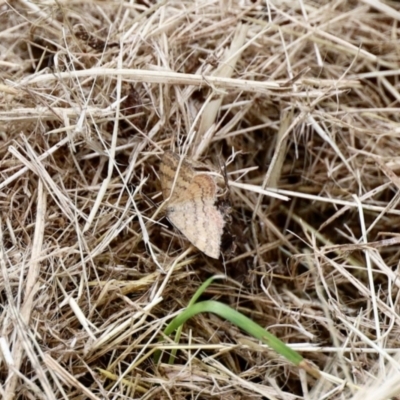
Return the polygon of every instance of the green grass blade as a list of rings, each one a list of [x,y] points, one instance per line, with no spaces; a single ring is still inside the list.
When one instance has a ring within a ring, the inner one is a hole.
[[[223,279],[226,277],[223,275],[217,275],[211,277],[204,282],[198,289],[194,295],[189,303],[188,307],[190,307],[194,305],[198,299],[210,285],[214,280],[219,279]],[[175,343],[179,343],[180,338],[183,327],[183,324],[177,328],[177,331],[175,335],[175,340],[174,338]],[[171,352],[168,363],[173,365],[176,355],[177,349],[172,349]]]
[[[302,355],[291,349],[283,342],[267,331],[259,325],[247,317],[228,306],[219,302],[210,300],[197,303],[189,307],[179,315],[173,319],[164,332],[167,336],[184,324],[188,319],[200,313],[207,312],[213,313],[229,321],[257,339],[262,341],[279,354],[280,354],[295,365],[299,366],[303,359]]]

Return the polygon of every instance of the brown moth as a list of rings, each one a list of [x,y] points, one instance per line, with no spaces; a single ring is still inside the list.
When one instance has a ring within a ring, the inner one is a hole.
[[[214,204],[216,199],[217,186],[213,178],[205,173],[197,173],[188,162],[183,160],[179,168],[180,158],[178,155],[171,152],[165,152],[161,159],[160,174],[163,196],[166,201],[169,198],[166,208],[166,214],[171,223],[196,247],[210,257],[218,259],[220,254],[221,239],[225,222],[221,213]]]

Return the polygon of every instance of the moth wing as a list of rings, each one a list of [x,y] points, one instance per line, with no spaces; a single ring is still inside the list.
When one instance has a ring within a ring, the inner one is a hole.
[[[170,200],[172,201],[175,198],[183,191],[187,190],[191,183],[195,175],[193,168],[188,163],[183,160],[180,165],[179,170],[178,170],[180,159],[179,155],[166,151],[161,158],[161,162],[159,172],[161,180],[161,186],[164,199],[166,199],[170,197],[172,187],[175,180],[174,192]],[[175,179],[176,174],[178,174],[177,178]]]
[[[214,206],[216,190],[215,182],[209,175],[203,174],[199,174],[194,177],[186,192],[181,194],[169,204],[167,211],[168,217],[172,224],[196,247],[210,257],[219,259],[221,239],[223,233],[224,221],[221,212]]]

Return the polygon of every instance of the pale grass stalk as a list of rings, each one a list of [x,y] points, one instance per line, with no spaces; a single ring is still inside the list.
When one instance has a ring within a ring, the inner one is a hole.
[[[44,357],[44,362],[48,368],[48,369],[53,371],[59,376],[63,383],[71,386],[80,390],[88,398],[92,400],[101,400],[101,398],[93,394],[93,392],[87,388],[81,383],[64,368],[53,358],[48,354]],[[54,397],[49,397],[50,399]]]
[[[0,184],[0,190],[2,189],[21,176],[29,170],[29,166],[26,166],[22,168],[16,173],[2,182]],[[49,150],[42,154],[38,159],[41,161],[56,151],[69,142],[69,138],[65,138],[59,142]],[[14,151],[16,152],[16,156],[18,157],[18,153],[14,146],[10,146],[8,151],[12,152]]]
[[[186,74],[167,71],[162,69],[154,71],[150,70],[118,69],[98,68],[94,68],[87,70],[62,72],[56,75],[50,74],[45,74],[30,78],[20,82],[20,85],[31,85],[46,82],[50,82],[61,79],[61,80],[73,78],[74,79],[88,77],[108,76],[109,77],[125,77],[137,82],[159,83],[185,85],[207,86],[207,82],[220,89],[237,89],[245,91],[256,92],[267,94],[271,90],[284,91],[287,89],[281,87],[278,83],[270,81],[258,82],[232,78]]]
[[[290,198],[300,198],[307,199],[311,201],[314,201],[330,203],[336,205],[341,205],[345,206],[349,208],[356,208],[359,206],[356,202],[338,199],[311,195],[307,193],[295,192],[281,189],[277,189],[276,193],[281,194]],[[385,211],[389,214],[400,215],[400,210],[391,209],[387,209],[386,207],[375,206],[367,204],[362,203],[362,208],[365,210],[375,211],[380,212]],[[275,192],[274,188],[268,188],[268,191]]]
[[[371,258],[368,249],[364,249],[364,253],[370,288],[372,306],[374,318],[377,343],[378,347],[382,345],[381,340],[381,334],[380,321],[378,309],[376,299],[375,283],[372,268]],[[364,212],[360,201],[357,196],[352,196],[359,205],[358,210],[359,212],[360,224],[362,235],[359,241],[367,245],[368,240],[365,223]]]
[[[17,372],[20,369],[23,357],[25,352],[33,365],[36,365],[38,375],[45,391],[50,398],[53,398],[51,391],[50,385],[35,353],[30,342],[31,338],[26,334],[24,326],[29,326],[33,304],[33,300],[39,288],[38,278],[41,264],[38,260],[43,250],[44,228],[47,203],[46,197],[47,195],[42,181],[39,181],[38,189],[36,222],[34,240],[32,247],[31,260],[29,267],[26,283],[24,289],[25,294],[21,309],[18,309],[16,304],[9,304],[13,310],[14,328],[17,337],[12,353],[13,364],[9,370],[9,374],[5,388],[5,400],[10,400],[14,398],[19,376]],[[1,261],[3,272],[3,277],[7,276],[3,250],[1,248]],[[0,230],[0,239],[2,242],[2,233]]]
[[[196,159],[207,149],[215,133],[211,128],[215,122],[217,114],[219,113],[224,97],[220,94],[217,98],[209,102],[202,114],[195,144],[196,152],[193,158]],[[231,78],[235,69],[237,62],[241,55],[241,53],[256,37],[249,41],[245,44],[246,37],[248,30],[248,26],[245,24],[239,24],[237,28],[229,50],[226,51],[220,67],[212,73],[213,76],[218,77],[224,77]],[[206,133],[212,133],[207,135]]]
[[[84,233],[89,229],[97,213],[108,186],[110,184],[111,176],[114,170],[115,166],[115,152],[117,140],[119,124],[117,123],[120,110],[121,88],[122,78],[120,74],[117,78],[116,90],[117,92],[117,100],[115,112],[115,118],[113,132],[112,136],[111,147],[107,150],[109,158],[108,163],[108,171],[106,179],[103,182],[100,188],[98,195],[89,215],[83,230]],[[120,68],[122,64],[122,54],[120,51],[120,57],[118,57],[118,67]]]

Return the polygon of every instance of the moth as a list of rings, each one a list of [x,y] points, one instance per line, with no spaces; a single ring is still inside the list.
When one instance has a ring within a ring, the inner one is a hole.
[[[214,204],[216,200],[217,186],[214,180],[210,175],[196,172],[190,164],[184,160],[180,163],[180,158],[177,154],[170,152],[165,152],[161,158],[160,173],[162,191],[164,200],[168,200],[166,207],[166,213],[169,220],[193,245],[208,256],[218,260],[220,253],[221,239],[225,222],[222,214]]]

